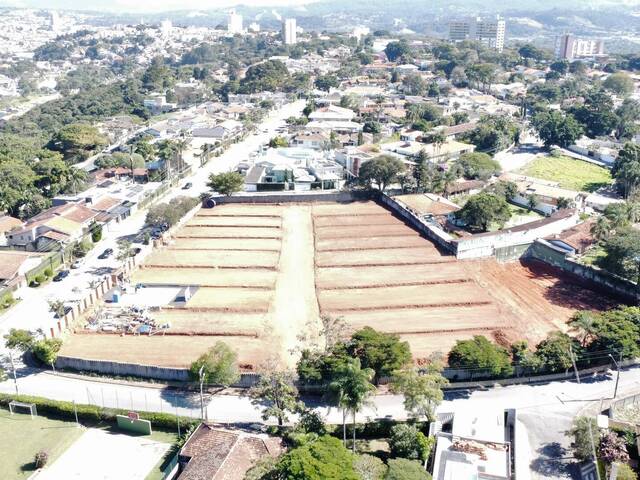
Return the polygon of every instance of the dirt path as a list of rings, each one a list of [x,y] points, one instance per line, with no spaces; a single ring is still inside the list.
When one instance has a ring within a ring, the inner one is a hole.
[[[298,355],[291,355],[291,350],[299,346],[299,335],[308,333],[308,322],[319,322],[319,313],[315,290],[314,273],[314,244],[311,214],[311,208],[307,206],[293,206],[283,211],[282,228],[282,243],[274,299],[271,312],[273,329],[273,337],[281,339],[281,351],[285,361],[290,367],[294,367]]]

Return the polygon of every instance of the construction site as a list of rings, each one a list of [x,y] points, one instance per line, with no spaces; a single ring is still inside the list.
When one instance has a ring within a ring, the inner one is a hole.
[[[456,341],[482,334],[504,345],[523,338],[533,345],[555,330],[567,331],[567,322],[576,309],[602,309],[612,305],[611,299],[590,290],[573,278],[563,277],[542,263],[499,263],[494,259],[463,261],[444,253],[381,205],[371,202],[294,204],[227,204],[201,210],[158,248],[134,271],[127,287],[92,311],[64,344],[61,356],[183,369],[220,339],[237,352],[242,370],[251,371],[274,354],[293,367],[299,350],[319,342],[320,314],[344,318],[350,332],[368,325],[380,331],[395,333],[409,342],[416,362],[435,352],[447,353]]]

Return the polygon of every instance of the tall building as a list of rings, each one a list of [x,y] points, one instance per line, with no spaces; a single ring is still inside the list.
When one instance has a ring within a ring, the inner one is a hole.
[[[285,44],[290,45],[296,44],[296,18],[291,18],[289,19],[284,19],[282,25],[282,39]]]
[[[506,23],[504,19],[498,16],[494,19],[483,19],[479,17],[449,22],[449,39],[455,42],[467,40],[477,41],[500,52],[502,51],[504,47],[506,28]]]
[[[591,58],[605,55],[604,48],[604,41],[600,39],[585,39],[577,38],[569,34],[566,34],[559,37],[556,42],[556,56],[559,58],[571,61],[575,59],[586,58]]]
[[[53,10],[49,12],[50,20],[50,30],[54,32],[60,30],[61,24],[61,20],[59,15],[57,11]]]
[[[229,13],[228,22],[228,31],[233,34],[238,34],[243,32],[243,20],[242,15],[236,13],[234,9]]]
[[[160,22],[160,27],[161,33],[164,38],[169,37],[172,31],[172,22],[167,19]]]

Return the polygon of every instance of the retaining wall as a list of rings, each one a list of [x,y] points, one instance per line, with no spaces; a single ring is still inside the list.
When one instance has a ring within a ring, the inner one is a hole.
[[[570,258],[567,252],[540,238],[532,244],[525,254],[525,258],[533,258],[558,268],[593,285],[606,290],[610,293],[624,300],[634,304],[638,302],[639,294],[638,287],[635,283],[591,266],[581,264]]]
[[[169,381],[179,381],[184,382],[189,381],[189,370],[184,368],[175,368],[117,362],[113,361],[93,360],[72,357],[58,356],[55,366],[59,369],[68,369],[83,372],[97,372],[109,375],[122,376],[131,376],[141,378],[146,378]],[[257,382],[259,375],[251,372],[241,373],[240,380],[232,386],[240,388],[248,388],[252,386]]]

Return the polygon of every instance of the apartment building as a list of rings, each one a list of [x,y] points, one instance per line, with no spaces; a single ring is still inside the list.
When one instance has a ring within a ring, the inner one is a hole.
[[[235,10],[231,10],[229,14],[227,28],[228,32],[235,34],[241,34],[243,31],[243,18],[241,14],[237,14]]]
[[[296,35],[296,31],[297,27],[295,18],[291,18],[287,19],[284,19],[282,25],[282,38],[283,42],[287,45],[293,45],[297,43]]]
[[[571,61],[583,58],[592,58],[604,55],[604,41],[601,39],[585,39],[572,36],[574,35],[566,34],[559,37],[556,42],[556,56],[559,58]]]
[[[506,28],[506,22],[502,17],[497,16],[493,19],[485,19],[478,17],[449,22],[449,37],[451,41],[457,42],[467,40],[477,41],[500,52],[502,51],[504,47]]]

